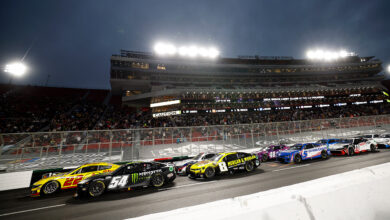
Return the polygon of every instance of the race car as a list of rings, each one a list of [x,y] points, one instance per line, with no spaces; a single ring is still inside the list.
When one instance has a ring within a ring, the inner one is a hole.
[[[377,143],[378,144],[378,148],[386,148],[390,147],[390,134],[381,134],[383,135],[375,134],[368,134],[360,136],[362,138],[371,139]]]
[[[166,164],[155,162],[132,162],[123,165],[113,172],[92,176],[78,183],[77,187],[77,191],[74,196],[77,198],[86,196],[97,197],[107,191],[111,191],[125,189],[129,190],[138,187],[146,187],[150,186],[157,187],[161,187],[165,184],[173,181],[176,177],[174,167]]]
[[[60,173],[40,180],[34,183],[31,188],[31,196],[34,197],[42,195],[48,195],[53,194],[59,190],[74,188],[76,188],[78,183],[84,179],[94,175],[104,173],[111,172],[115,170],[121,166],[119,165],[108,163],[102,162],[104,163],[92,163],[83,165],[69,172],[64,173]]]
[[[327,146],[322,144],[316,143],[307,143],[303,144],[296,144],[292,146],[291,146],[289,150],[281,151],[277,154],[277,160],[283,163],[287,163],[292,162],[299,163],[303,161],[301,160],[305,160],[317,158],[321,158],[326,159],[331,154]]]
[[[213,157],[208,160],[201,161],[190,166],[189,178],[195,178],[199,177],[204,178],[213,178],[216,174],[231,173],[235,173],[233,172],[242,169],[248,172],[252,171],[260,165],[260,161],[256,154],[252,154],[240,152],[233,152],[229,153],[221,153],[217,154]]]
[[[265,147],[259,150],[260,151],[253,152],[258,155],[262,162],[265,162],[270,159],[276,159],[276,156],[278,152],[284,150],[288,150],[289,148],[288,146],[284,145],[270,145],[272,146]]]
[[[389,148],[390,146],[390,134],[381,134],[378,138],[374,139],[377,144],[378,144],[378,148]]]
[[[188,175],[189,171],[190,165],[197,163],[197,162],[209,159],[216,155],[215,153],[201,153],[196,156],[190,159],[185,160],[176,162],[174,162],[176,173],[179,175]]]
[[[336,144],[330,146],[330,150],[333,156],[334,155],[347,155],[351,156],[359,153],[369,151],[373,152],[377,151],[378,146],[376,142],[375,141],[371,139],[367,139],[358,137],[359,138],[346,139],[344,142]]]

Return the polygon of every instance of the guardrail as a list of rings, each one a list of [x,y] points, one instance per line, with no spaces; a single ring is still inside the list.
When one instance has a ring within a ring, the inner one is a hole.
[[[390,129],[390,115],[380,115],[361,117],[281,122],[210,126],[188,127],[169,127],[134,129],[49,132],[21,133],[0,134],[1,153],[0,160],[0,166],[9,171],[13,170],[36,169],[74,165],[99,160],[115,162],[125,160],[151,159],[151,158],[193,155],[206,151],[229,151],[259,147],[283,142],[287,143],[310,142],[325,138],[341,138],[350,137],[365,133],[383,133]]]

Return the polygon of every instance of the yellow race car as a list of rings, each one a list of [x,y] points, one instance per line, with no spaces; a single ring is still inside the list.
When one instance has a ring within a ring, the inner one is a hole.
[[[78,183],[82,180],[94,175],[113,171],[120,167],[120,165],[102,162],[103,163],[92,163],[83,165],[69,172],[65,173],[60,173],[50,177],[44,178],[34,183],[31,188],[31,196],[49,195],[54,193],[61,189],[65,189],[76,188]]]
[[[213,178],[216,174],[227,173],[229,172],[232,173],[237,170],[245,170],[248,172],[252,171],[260,165],[260,161],[257,155],[253,154],[246,153],[240,152],[233,152],[229,153],[221,153],[217,154],[209,160],[199,161],[201,162],[196,163],[190,167],[189,177],[192,178],[200,177],[205,178]]]

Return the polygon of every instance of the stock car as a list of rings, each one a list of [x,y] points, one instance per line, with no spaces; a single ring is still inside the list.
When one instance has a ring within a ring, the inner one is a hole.
[[[368,134],[360,136],[362,138],[371,139],[377,143],[378,144],[378,148],[389,148],[390,146],[390,134],[381,134],[383,135],[375,134]]]
[[[284,150],[288,150],[289,148],[288,146],[284,145],[270,145],[272,146],[265,147],[259,150],[260,151],[253,152],[258,155],[262,162],[266,162],[269,159],[276,159],[276,156],[278,152]]]
[[[201,161],[190,166],[189,178],[195,178],[199,177],[204,178],[213,178],[216,174],[231,173],[240,169],[245,169],[248,173],[252,171],[260,165],[260,161],[256,154],[252,154],[240,152],[232,152],[228,153],[218,153],[213,157],[208,160]]]
[[[69,172],[61,173],[48,177],[44,175],[42,179],[34,183],[31,188],[31,196],[34,197],[42,195],[49,195],[54,193],[60,190],[67,189],[76,188],[78,183],[84,179],[94,175],[104,173],[111,172],[115,170],[121,166],[119,165],[104,162],[100,163],[91,163],[83,165]]]
[[[330,148],[332,155],[347,155],[351,156],[358,153],[370,151],[373,152],[377,151],[378,146],[376,142],[375,141],[371,139],[367,139],[359,137],[358,138],[346,139],[344,142],[332,145]]]
[[[289,150],[281,151],[279,152],[277,156],[277,160],[283,163],[287,163],[292,162],[299,163],[303,161],[301,160],[306,160],[310,159],[321,158],[326,159],[331,154],[327,146],[323,144],[315,143],[307,143],[303,144],[296,144],[290,147]]]
[[[176,172],[179,175],[188,175],[190,166],[200,161],[207,160],[211,158],[217,154],[215,153],[199,153],[198,155],[190,159],[176,162],[174,163]]]
[[[125,189],[131,190],[131,188],[152,186],[155,187],[162,187],[164,184],[172,182],[176,177],[175,171],[173,166],[156,162],[144,162],[132,162],[124,165],[112,172],[93,176],[79,182],[77,186],[77,191],[74,196],[76,198],[87,196],[93,197],[97,197],[103,194],[104,192]]]

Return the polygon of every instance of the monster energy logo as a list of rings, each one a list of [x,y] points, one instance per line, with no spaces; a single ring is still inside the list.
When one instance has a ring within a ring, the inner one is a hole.
[[[138,182],[139,175],[137,174],[139,173],[133,173],[132,176],[132,182],[134,183]]]

